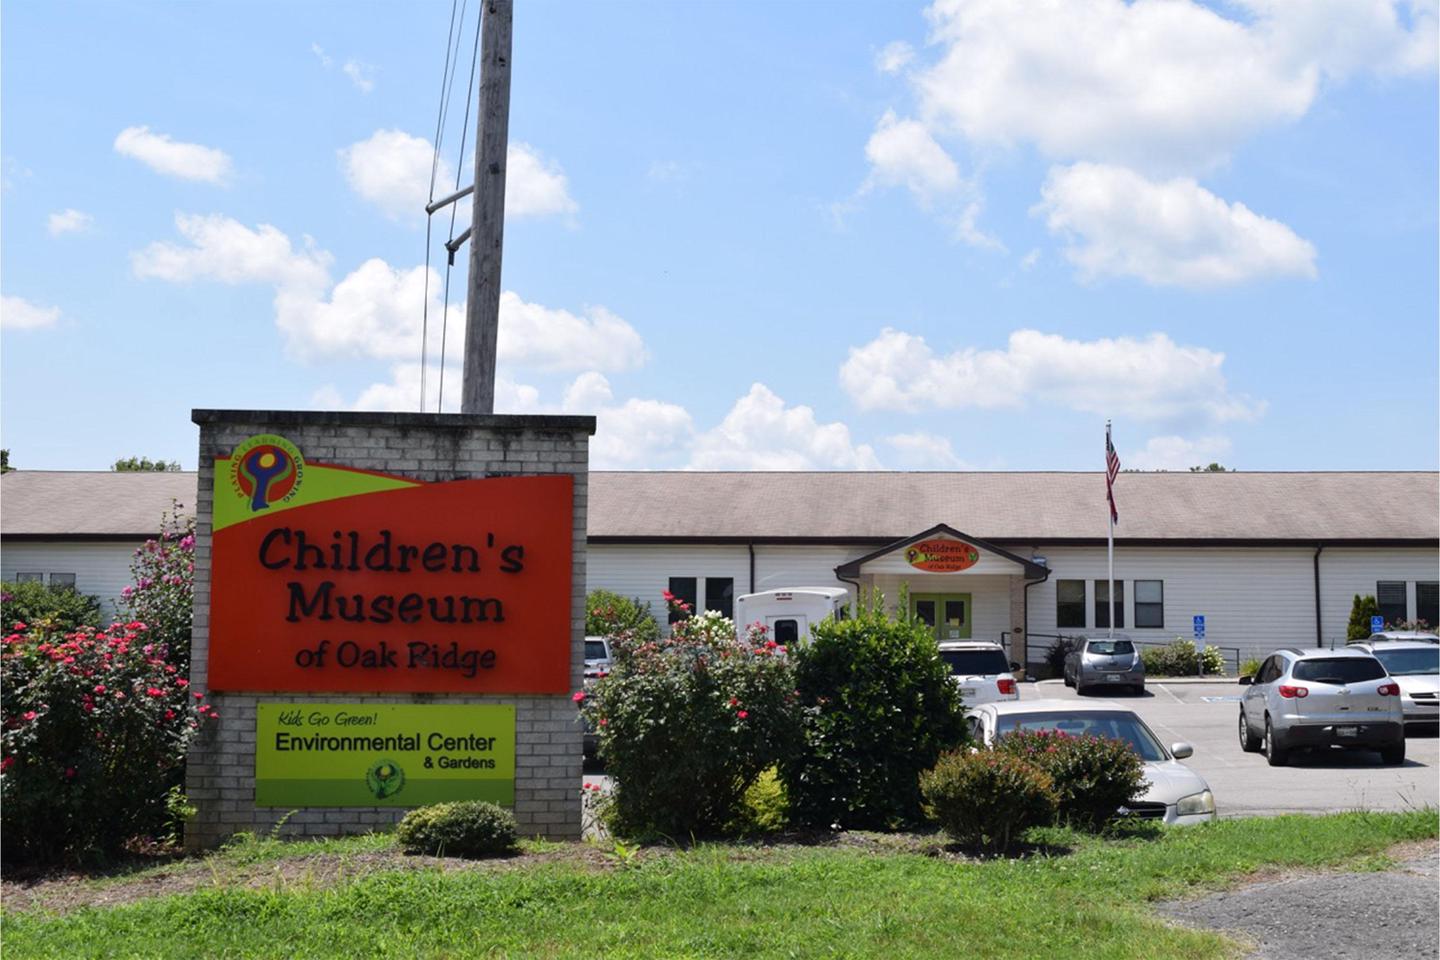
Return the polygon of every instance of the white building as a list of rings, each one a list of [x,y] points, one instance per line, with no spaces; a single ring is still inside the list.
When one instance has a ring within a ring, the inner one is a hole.
[[[1079,634],[1107,627],[1106,508],[1103,475],[1096,473],[955,473],[599,472],[590,474],[587,584],[646,600],[663,618],[665,590],[729,615],[735,594],[796,586],[845,586],[853,592],[880,590],[892,606],[905,587],[912,607],[946,636],[1004,640],[1018,659],[1039,660],[1055,633]],[[1141,641],[1193,636],[1194,617],[1204,617],[1205,640],[1252,657],[1280,647],[1343,642],[1354,595],[1374,594],[1388,620],[1440,620],[1440,481],[1433,472],[1123,473],[1115,486],[1121,522],[1116,531],[1117,628]],[[127,581],[130,555],[139,542],[155,532],[172,498],[193,505],[195,474],[21,472],[6,473],[0,488],[0,566],[4,579],[73,577],[76,588],[112,599]]]

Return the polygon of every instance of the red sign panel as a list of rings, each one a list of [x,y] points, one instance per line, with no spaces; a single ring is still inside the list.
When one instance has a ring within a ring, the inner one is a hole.
[[[977,549],[968,543],[947,539],[928,539],[911,545],[905,549],[905,559],[911,566],[923,571],[944,573],[962,571],[977,563],[980,555]]]
[[[217,690],[276,691],[562,693],[570,689],[573,487],[571,476],[492,478],[423,484],[317,464],[301,464],[305,498],[292,503],[242,487],[222,512],[218,502],[228,492],[227,459],[217,461],[216,524],[212,541],[209,686]],[[255,470],[279,472],[285,453],[257,456]]]

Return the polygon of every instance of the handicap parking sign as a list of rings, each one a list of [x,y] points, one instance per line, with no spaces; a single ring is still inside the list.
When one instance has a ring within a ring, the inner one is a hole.
[[[1383,631],[1384,627],[1384,617],[1376,615],[1371,617],[1371,629],[1372,633],[1378,633]]]
[[[1193,628],[1194,636],[1198,639],[1204,638],[1206,630],[1205,615],[1195,615],[1193,618]]]

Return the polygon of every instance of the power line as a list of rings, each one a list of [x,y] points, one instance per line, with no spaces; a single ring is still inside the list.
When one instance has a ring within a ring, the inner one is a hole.
[[[446,52],[437,111],[437,120],[432,152],[432,167],[429,184],[429,201],[433,202],[445,125],[458,51],[461,31],[457,29],[457,5],[459,9],[459,21],[463,24],[465,6],[457,0],[452,0],[452,9],[447,35]],[[425,266],[422,300],[422,330],[419,410],[424,411],[428,364],[428,295],[431,263],[433,212],[427,210],[425,249]]]
[[[483,5],[477,4],[477,17],[464,116],[462,135],[456,169],[455,189],[459,190],[461,174],[464,166],[464,154],[470,119],[470,113],[475,86],[475,72],[477,67],[483,17]],[[442,412],[445,365],[445,353],[448,331],[448,301],[451,269],[453,265],[454,254],[450,253],[447,263],[445,286],[444,309],[442,316],[442,337],[440,359],[439,386],[437,400],[437,412]],[[453,237],[458,204],[452,204],[449,236]]]

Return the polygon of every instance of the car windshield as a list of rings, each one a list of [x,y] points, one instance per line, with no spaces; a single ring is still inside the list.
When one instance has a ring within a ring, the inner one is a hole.
[[[1086,653],[1105,656],[1126,655],[1134,654],[1135,650],[1133,643],[1128,640],[1101,640],[1089,642]]]
[[[1293,669],[1293,678],[1297,680],[1342,685],[1384,678],[1386,674],[1385,668],[1373,657],[1321,658],[1297,661]]]
[[[1006,714],[997,718],[997,735],[1019,731],[1058,731],[1074,736],[1088,735],[1122,740],[1128,743],[1144,761],[1155,762],[1166,760],[1167,755],[1154,735],[1134,713],[1127,711],[1080,711],[1069,713]]]
[[[605,645],[603,641],[591,640],[585,640],[585,659],[590,660],[605,659],[607,655]]]
[[[949,665],[952,676],[989,676],[1009,672],[1009,664],[1003,652],[999,650],[989,649],[973,649],[969,650],[941,650],[941,658]]]
[[[1440,673],[1440,647],[1387,650],[1377,650],[1373,654],[1385,667],[1391,676],[1408,676]]]

